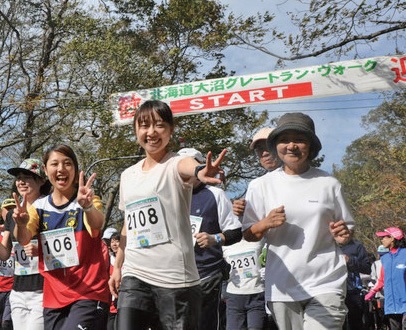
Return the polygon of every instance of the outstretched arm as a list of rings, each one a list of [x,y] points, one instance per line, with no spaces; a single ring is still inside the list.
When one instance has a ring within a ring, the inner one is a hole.
[[[205,167],[196,173],[198,179],[202,182],[206,184],[221,184],[224,180],[224,172],[221,168],[220,165],[227,151],[228,150],[224,149],[216,160],[212,162],[212,153],[210,152],[207,154]],[[186,181],[195,176],[196,167],[201,165],[196,160],[191,157],[186,157],[179,161],[178,168],[179,173],[184,180]],[[219,175],[219,178],[216,176]]]

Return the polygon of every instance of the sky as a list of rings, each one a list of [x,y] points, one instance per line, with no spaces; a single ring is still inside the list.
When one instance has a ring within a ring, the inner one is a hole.
[[[382,101],[382,95],[378,93],[363,93],[358,94],[327,98],[320,98],[303,101],[286,102],[278,104],[274,103],[261,106],[250,106],[253,111],[269,111],[270,118],[276,118],[287,112],[296,111],[304,112],[315,120],[316,134],[321,141],[323,147],[319,154],[326,156],[321,168],[331,173],[334,165],[340,166],[347,147],[355,140],[364,135],[366,131],[361,125],[361,118],[371,110],[377,107]],[[275,67],[276,59],[257,50],[249,50],[242,48],[231,47],[224,52],[225,56],[224,63],[228,71],[234,70],[236,76],[265,72],[281,70]],[[223,0],[219,2],[225,5],[237,16],[253,15],[257,12],[263,12],[268,9],[276,14],[276,22],[281,30],[291,31],[291,26],[285,12],[289,10],[296,10],[298,1],[259,0],[250,0],[248,6],[246,1],[234,0]],[[303,67],[353,59],[351,56],[334,59],[320,56],[293,62],[285,62],[285,70]],[[388,48],[378,44],[374,46],[378,51],[373,50],[370,46],[358,49],[365,57],[386,56]],[[279,48],[271,51],[282,54],[284,50]]]

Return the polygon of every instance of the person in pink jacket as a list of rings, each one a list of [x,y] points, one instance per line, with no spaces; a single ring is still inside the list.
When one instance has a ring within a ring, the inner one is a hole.
[[[384,231],[375,233],[381,240],[383,246],[391,250],[381,257],[382,266],[381,271],[376,284],[365,297],[365,300],[370,300],[385,286],[385,298],[384,307],[385,315],[388,317],[391,330],[406,330],[406,244],[404,232],[399,227],[388,227]]]

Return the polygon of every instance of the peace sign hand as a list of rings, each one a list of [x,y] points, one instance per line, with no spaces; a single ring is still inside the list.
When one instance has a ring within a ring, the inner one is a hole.
[[[93,204],[94,191],[91,187],[96,177],[96,173],[93,173],[89,178],[86,183],[85,185],[84,182],[84,173],[85,172],[81,171],[79,177],[79,186],[77,195],[77,199],[78,203],[83,207],[81,208],[88,208],[92,206]]]
[[[20,226],[24,226],[28,223],[29,219],[29,215],[27,211],[27,201],[24,194],[23,196],[22,194],[22,202],[20,206],[20,202],[16,193],[13,193],[13,197],[15,201],[16,205],[16,207],[14,208],[12,217],[16,224]]]
[[[211,184],[219,184],[223,182],[224,180],[224,172],[221,168],[220,165],[227,151],[226,149],[223,149],[219,156],[215,161],[211,162],[212,156],[212,152],[210,151],[208,152],[206,160],[206,167],[197,173],[198,177],[198,178],[201,182]],[[219,174],[219,178],[215,177]]]

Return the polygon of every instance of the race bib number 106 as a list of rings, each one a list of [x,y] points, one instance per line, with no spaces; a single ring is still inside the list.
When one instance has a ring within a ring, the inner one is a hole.
[[[44,270],[48,271],[60,268],[66,268],[79,265],[79,261],[74,232],[72,227],[68,227],[41,232],[41,242],[44,260]]]

